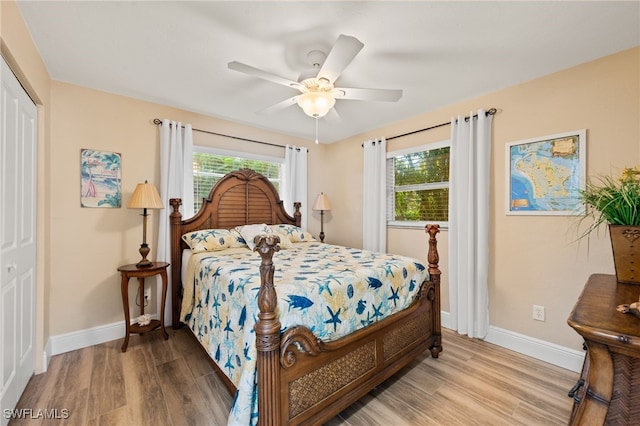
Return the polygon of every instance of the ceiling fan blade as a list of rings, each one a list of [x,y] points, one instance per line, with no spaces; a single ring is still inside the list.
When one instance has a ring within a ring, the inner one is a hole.
[[[332,91],[336,99],[346,99],[370,101],[377,101],[396,102],[402,97],[403,91],[399,89],[377,89],[355,88],[337,88]]]
[[[317,76],[318,79],[323,78],[329,80],[332,84],[350,63],[364,46],[359,40],[352,36],[340,35],[337,40],[332,49],[327,56]]]
[[[258,111],[256,111],[256,114],[264,115],[268,115],[297,104],[298,95],[284,100],[268,107]]]
[[[330,109],[328,113],[323,117],[327,122],[333,124],[337,124],[341,122],[341,118],[337,111],[335,107]]]
[[[228,68],[232,70],[238,71],[249,75],[257,77],[279,84],[297,89],[301,86],[300,83],[290,79],[285,78],[245,64],[236,61],[228,62]]]

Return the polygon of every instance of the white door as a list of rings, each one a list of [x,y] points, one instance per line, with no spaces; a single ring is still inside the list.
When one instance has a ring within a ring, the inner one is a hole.
[[[35,368],[34,340],[35,326],[35,272],[36,242],[35,230],[36,208],[36,107],[23,89],[3,58],[1,66],[0,115],[0,340],[0,402],[2,425],[9,423],[4,410],[14,408]]]

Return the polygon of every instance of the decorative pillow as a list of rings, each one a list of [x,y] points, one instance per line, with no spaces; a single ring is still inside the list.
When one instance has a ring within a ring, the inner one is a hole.
[[[292,243],[289,237],[285,234],[278,232],[273,232],[280,238],[280,242],[279,245],[280,249],[289,249],[293,247]]]
[[[270,227],[274,232],[283,234],[289,237],[289,238],[292,243],[303,242],[307,242],[316,241],[312,234],[309,233],[296,226],[288,224],[279,224],[277,225],[271,225]]]
[[[209,229],[205,230],[200,230],[188,233],[183,235],[182,238],[189,246],[194,253],[197,253],[209,251],[219,251],[229,248],[246,247],[245,242],[239,234],[233,230],[223,229]]]
[[[247,246],[252,250],[254,250],[255,246],[254,238],[258,235],[265,234],[269,234],[274,233],[268,225],[263,223],[263,224],[248,225],[240,226],[236,227],[235,230],[240,233],[240,234],[245,241]]]

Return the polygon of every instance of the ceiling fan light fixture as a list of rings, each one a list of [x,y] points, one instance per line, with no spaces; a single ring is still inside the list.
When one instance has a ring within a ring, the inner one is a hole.
[[[335,104],[335,98],[328,93],[320,91],[321,92],[309,92],[299,95],[297,101],[298,104],[309,117],[319,118],[325,116]]]

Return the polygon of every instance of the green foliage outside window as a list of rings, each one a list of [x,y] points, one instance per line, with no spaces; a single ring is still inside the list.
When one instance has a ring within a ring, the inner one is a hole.
[[[398,156],[390,159],[389,167],[393,167],[393,175],[394,207],[392,220],[399,221],[448,221],[449,171],[449,147],[445,147]]]
[[[213,185],[228,173],[236,170],[245,169],[251,169],[266,176],[275,187],[279,190],[281,163],[208,153],[200,152],[194,152],[193,157],[194,197],[194,211],[197,212],[200,208],[202,204],[202,199],[208,197]]]

